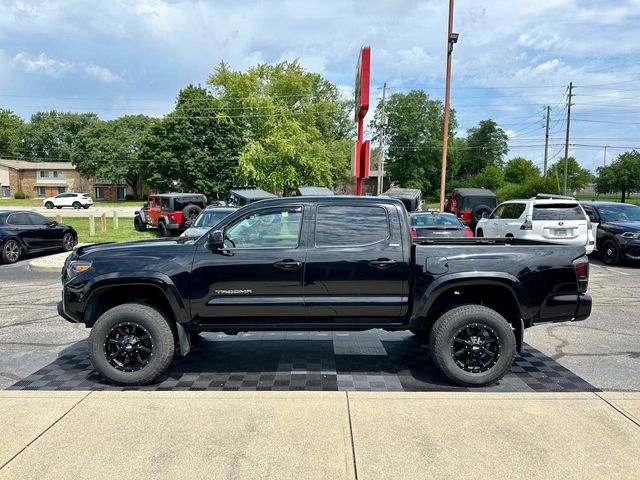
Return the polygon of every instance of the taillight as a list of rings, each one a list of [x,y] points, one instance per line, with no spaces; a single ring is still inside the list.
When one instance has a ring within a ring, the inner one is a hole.
[[[472,231],[467,226],[466,231],[466,237],[472,237],[474,236]]]
[[[573,261],[573,266],[576,274],[578,287],[578,292],[583,293],[587,291],[588,285],[589,267],[589,263],[588,258],[585,256]]]
[[[417,238],[417,230],[415,228],[411,228],[411,234],[412,238]]]
[[[472,218],[472,213],[470,210],[466,210],[461,212],[461,217],[464,221],[469,222],[471,222]]]
[[[168,216],[169,220],[174,221],[175,219],[175,215],[171,213]]]
[[[524,223],[520,226],[520,230],[532,230],[532,219],[529,217],[527,217]]]

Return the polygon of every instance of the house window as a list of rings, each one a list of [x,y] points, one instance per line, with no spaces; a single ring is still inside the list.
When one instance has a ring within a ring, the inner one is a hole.
[[[120,200],[124,200],[126,195],[126,187],[117,187],[117,199]]]
[[[104,200],[104,187],[95,187],[95,196],[96,200]]]
[[[50,172],[45,170],[41,170],[43,171],[39,171],[39,177],[42,178],[49,178],[50,174]]]
[[[58,187],[58,193],[61,194],[66,192],[66,187]]]
[[[37,194],[39,198],[43,198],[46,196],[45,187],[41,186],[35,188],[37,188]]]
[[[10,186],[2,186],[2,197],[5,198],[10,198]]]
[[[65,177],[65,175],[63,171],[53,171],[52,174],[53,174],[53,178],[60,179],[66,178]]]

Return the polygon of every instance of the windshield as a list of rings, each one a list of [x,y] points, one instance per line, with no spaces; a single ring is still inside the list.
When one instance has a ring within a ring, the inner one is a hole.
[[[463,208],[467,210],[471,210],[480,205],[486,205],[492,209],[496,207],[497,203],[497,198],[489,196],[466,196],[463,201]]]
[[[621,205],[602,206],[598,208],[602,221],[607,222],[617,222],[640,221],[640,207],[632,205],[627,205],[619,204]]]
[[[213,211],[206,210],[201,213],[194,223],[194,227],[208,228],[214,226],[229,215],[232,211],[219,211],[211,210]]]
[[[411,225],[412,227],[421,228],[433,228],[435,229],[439,227],[452,228],[462,228],[462,226],[458,220],[454,215],[450,214],[427,213],[427,214],[412,215],[410,219]]]

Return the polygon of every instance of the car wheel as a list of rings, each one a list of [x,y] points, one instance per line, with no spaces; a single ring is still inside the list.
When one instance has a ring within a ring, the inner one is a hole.
[[[78,209],[82,208],[82,206],[79,201],[78,203],[77,200],[75,203],[74,201],[72,205],[74,209]]]
[[[54,204],[50,201],[45,203],[45,207],[48,209],[52,209],[54,208]]]
[[[66,233],[63,237],[62,244],[62,249],[67,252],[72,251],[75,245],[75,240],[72,234],[70,233]]]
[[[610,265],[616,265],[620,260],[620,250],[616,242],[612,240],[608,240],[604,242],[601,251],[602,259],[605,264]]]
[[[146,231],[146,224],[141,220],[140,216],[136,216],[134,219],[134,226],[135,230],[139,232],[143,232]]]
[[[85,209],[87,209],[91,206],[89,205],[83,205],[84,210]]]
[[[478,229],[477,233],[476,234],[477,237],[484,237],[483,231],[482,229]]]
[[[515,357],[516,343],[515,336],[511,327],[504,317],[492,309],[478,305],[465,305],[451,309],[441,316],[434,324],[430,338],[431,353],[435,364],[449,380],[459,385],[473,387],[490,385],[502,378],[510,368]]]
[[[150,306],[130,303],[117,306],[109,310],[99,317],[89,334],[89,352],[92,365],[106,378],[120,385],[143,385],[151,382],[167,369],[175,355],[174,336],[168,321],[162,313]]]
[[[55,208],[59,209],[62,209],[62,206],[58,206]]]
[[[165,223],[166,222],[159,222],[158,227],[158,232],[160,237],[169,237],[170,235],[169,231]]]
[[[1,259],[3,263],[7,263],[11,264],[15,263],[19,260],[21,253],[21,247],[17,240],[13,239],[8,239],[10,240],[6,241],[2,249]]]
[[[190,224],[193,224],[201,212],[203,210],[199,206],[195,205],[189,205],[183,209],[182,213],[184,222],[190,222]]]

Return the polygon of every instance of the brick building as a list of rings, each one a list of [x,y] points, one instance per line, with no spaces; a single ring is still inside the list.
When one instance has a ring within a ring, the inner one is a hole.
[[[13,198],[16,192],[20,191],[30,198],[44,198],[68,192],[90,193],[95,200],[124,200],[128,192],[125,186],[116,184],[105,180],[97,181],[83,177],[77,172],[75,166],[69,162],[30,162],[19,160],[10,160],[0,159],[0,198]]]

